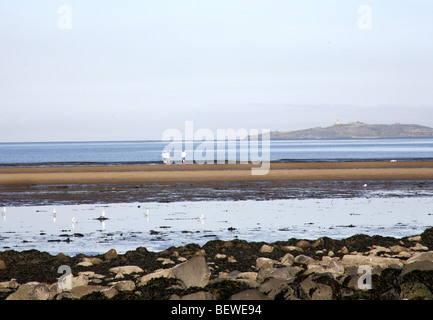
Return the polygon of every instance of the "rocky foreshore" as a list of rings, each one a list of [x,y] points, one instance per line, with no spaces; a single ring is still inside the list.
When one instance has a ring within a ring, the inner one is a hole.
[[[335,240],[325,237],[314,240],[293,239],[272,243],[238,241],[210,241],[201,247],[195,244],[179,247],[173,247],[160,252],[150,252],[144,246],[120,255],[113,249],[104,254],[94,256],[78,255],[70,257],[60,253],[55,256],[35,250],[19,252],[11,250],[0,252],[0,300],[55,300],[70,299],[93,300],[307,300],[350,300],[359,299],[382,300],[433,300],[433,227],[416,236],[399,238],[359,235],[341,240]]]

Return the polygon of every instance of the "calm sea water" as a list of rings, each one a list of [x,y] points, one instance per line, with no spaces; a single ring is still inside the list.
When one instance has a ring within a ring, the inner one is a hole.
[[[62,142],[40,143],[0,143],[0,165],[25,164],[36,164],[61,163],[65,164],[88,163],[160,163],[162,150],[168,145],[168,141],[123,141],[119,142]],[[321,160],[331,161],[336,160],[353,160],[362,159],[366,160],[383,159],[407,160],[414,159],[433,159],[433,139],[341,139],[337,140],[274,140],[270,142],[270,160],[308,160],[312,161]],[[241,152],[250,148],[247,141],[230,141],[225,144],[225,149],[218,151],[218,145],[213,145],[215,152],[211,153],[212,145],[207,145],[208,150],[204,150],[202,143],[195,143],[193,147],[185,150],[190,155],[200,150],[202,156],[208,156],[215,160],[239,160]]]

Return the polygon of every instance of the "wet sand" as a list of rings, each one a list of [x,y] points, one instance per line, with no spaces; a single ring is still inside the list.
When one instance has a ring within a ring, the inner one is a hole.
[[[313,162],[291,163],[271,163],[269,172],[264,175],[252,175],[251,168],[260,166],[249,164],[217,164],[195,165],[129,165],[107,166],[77,166],[67,167],[63,166],[43,167],[18,167],[0,168],[0,186],[47,185],[72,184],[108,184],[131,183],[155,183],[208,182],[271,181],[338,181],[361,180],[433,180],[433,161],[407,161],[391,162],[373,161],[369,162]]]

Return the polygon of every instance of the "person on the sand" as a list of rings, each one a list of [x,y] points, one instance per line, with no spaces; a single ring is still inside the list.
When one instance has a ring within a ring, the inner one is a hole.
[[[185,164],[186,162],[186,153],[184,149],[181,154],[182,159],[182,163]]]

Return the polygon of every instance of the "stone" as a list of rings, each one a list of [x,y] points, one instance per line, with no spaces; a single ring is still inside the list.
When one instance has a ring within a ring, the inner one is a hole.
[[[225,254],[221,254],[219,253],[215,255],[215,259],[225,259],[227,256]]]
[[[114,249],[110,249],[107,253],[106,252],[104,256],[105,260],[107,260],[116,259],[118,256],[117,251]]]
[[[260,285],[257,281],[252,279],[247,279],[239,278],[235,280],[238,282],[243,283],[247,285],[248,285],[248,287],[252,288],[256,288],[260,286]]]
[[[304,249],[309,248],[311,245],[309,241],[303,240],[299,240],[296,245],[296,247],[298,247]]]
[[[17,290],[6,298],[6,300],[48,300],[50,296],[50,289],[44,284],[37,282],[30,282],[20,286]]]
[[[203,291],[199,291],[197,292],[183,296],[180,300],[216,300],[214,296],[211,293]]]
[[[259,291],[255,289],[248,289],[235,294],[231,296],[231,300],[269,300],[269,298],[265,295]]]
[[[6,269],[6,265],[4,261],[2,260],[0,260],[0,270],[2,270]]]
[[[287,252],[293,251],[302,252],[303,252],[303,249],[297,246],[283,246],[282,249],[283,250]]]
[[[420,242],[422,239],[420,235],[415,235],[417,236],[408,237],[407,240],[413,242]]]
[[[161,257],[156,259],[158,260],[156,261],[162,262],[162,265],[173,264],[174,264],[176,263],[171,260],[172,259],[167,258],[163,258]]]
[[[135,290],[135,285],[134,281],[128,280],[123,280],[125,281],[120,281],[115,283],[114,286],[115,289],[120,292],[123,291],[130,291]]]
[[[57,259],[58,259],[65,262],[69,260],[69,257],[64,254],[61,252],[60,252],[56,255]]]
[[[370,254],[378,255],[378,253],[386,252],[387,253],[391,252],[391,249],[381,246],[378,246],[374,245],[370,251],[369,250]]]
[[[129,266],[122,266],[116,267],[109,269],[109,272],[119,274],[126,275],[134,273],[140,273],[145,272],[140,267],[131,265],[127,265]]]
[[[82,285],[84,286],[79,286],[72,288],[71,293],[73,298],[78,299],[79,299],[88,294],[95,292],[102,291],[109,288],[104,286],[92,285]]]
[[[391,246],[388,248],[392,251],[390,252],[398,253],[403,252],[407,252],[411,251],[410,249],[399,245],[393,245],[395,246]]]
[[[417,243],[416,245],[410,248],[411,250],[416,251],[424,251],[428,250],[428,247],[420,244],[421,243]]]
[[[314,248],[316,248],[324,245],[325,243],[324,239],[322,238],[318,238],[311,246]]]
[[[388,267],[391,264],[395,264],[401,266],[404,264],[399,259],[386,257],[382,257],[371,255],[366,256],[358,254],[354,255],[355,254],[347,254],[342,257],[341,262],[344,267],[365,265],[370,266],[379,266],[384,269]]]
[[[114,288],[116,287],[109,287],[111,288],[101,290],[101,294],[102,292],[106,298],[107,297],[109,299],[113,298],[114,296],[118,294],[118,291]]]
[[[258,274],[256,280],[260,283],[267,279],[267,278],[286,279],[294,278],[299,272],[303,270],[303,269],[299,267],[295,267],[287,266],[289,267],[275,268],[261,269]]]
[[[92,264],[93,265],[97,265],[103,262],[100,258],[92,257],[86,257],[81,260],[84,262],[88,262]]]
[[[259,250],[260,253],[271,253],[274,249],[275,248],[271,246],[266,244],[263,244],[261,248]]]
[[[313,280],[306,279],[300,283],[300,287],[304,293],[304,295],[308,298],[306,299],[317,300],[332,300],[333,294],[332,289],[330,286],[312,281]]]
[[[264,257],[260,257],[256,259],[256,269],[265,269],[270,268],[274,266],[275,261],[269,258]]]
[[[300,264],[306,265],[310,264],[315,263],[315,260],[313,258],[300,254],[302,255],[299,255],[294,258],[294,262]]]
[[[415,270],[426,271],[433,270],[433,263],[432,261],[424,260],[420,260],[407,264],[404,266],[400,275],[400,277],[402,277],[406,274],[411,272]]]
[[[281,280],[283,279],[277,279],[273,278],[268,280],[259,286],[259,291],[267,295],[270,299],[274,299],[276,295],[282,291],[286,290],[290,286],[287,284],[293,281]]]
[[[288,253],[286,253],[280,260],[280,264],[287,266],[291,266],[294,262],[294,256],[292,254]]]
[[[19,285],[16,281],[16,279],[11,279],[10,281],[0,282],[0,289],[15,289],[19,287]]]
[[[237,279],[249,279],[256,280],[257,278],[258,273],[256,272],[241,272],[237,275]]]
[[[433,251],[428,251],[430,252],[426,252],[416,253],[410,258],[406,261],[407,264],[411,263],[415,261],[433,261]]]
[[[232,263],[237,263],[237,261],[233,256],[229,256],[227,259],[227,262]]]
[[[338,253],[347,254],[349,253],[349,251],[347,247],[345,246],[341,248],[338,252]]]
[[[141,286],[146,285],[150,280],[163,277],[166,278],[175,278],[171,269],[159,269],[152,273],[145,275],[144,276],[140,278],[139,283],[138,285]]]
[[[406,282],[408,283],[403,283],[401,286],[401,299],[416,300],[431,300],[433,299],[433,295],[430,291],[426,285],[420,282]]]
[[[329,252],[328,250],[328,255],[329,257],[333,257],[335,254],[331,249]]]
[[[195,256],[187,261],[173,267],[172,272],[175,277],[180,280],[185,284],[187,288],[194,286],[199,287],[203,287],[208,284],[211,273],[206,263],[206,259],[202,256]]]
[[[80,263],[76,264],[77,268],[78,266],[85,267],[86,267],[94,265],[90,262],[86,261],[81,261],[83,262],[78,262]]]

